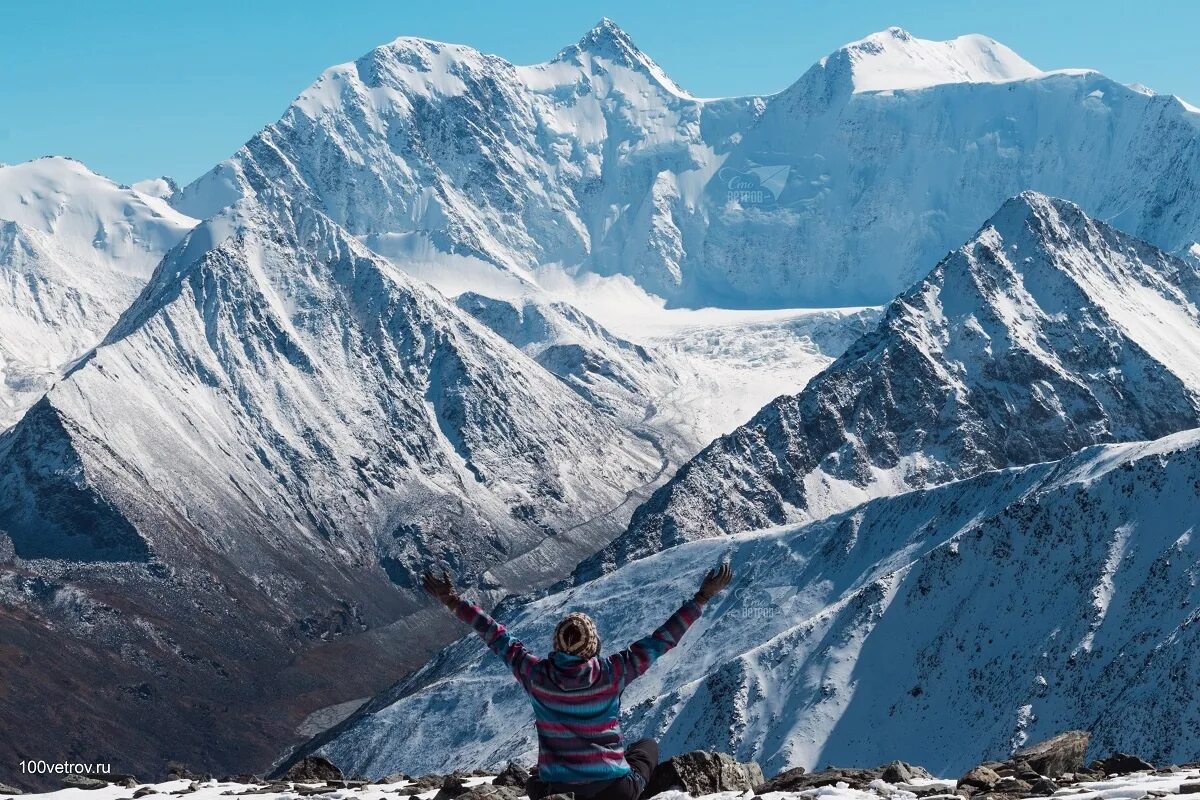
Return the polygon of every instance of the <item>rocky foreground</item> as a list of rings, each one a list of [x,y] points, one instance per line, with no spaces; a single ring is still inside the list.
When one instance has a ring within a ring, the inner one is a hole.
[[[1147,800],[1200,794],[1200,763],[1158,767],[1136,756],[1119,752],[1083,765],[1089,741],[1088,733],[1072,731],[1016,752],[1009,760],[978,764],[956,780],[936,777],[924,768],[899,761],[873,768],[829,768],[812,772],[793,767],[767,779],[757,763],[739,763],[726,754],[696,751],[668,759],[656,768],[644,796],[671,800],[714,797],[723,800],[783,800],[800,797],[839,800],[1014,800],[1021,798],[1069,798],[1073,800]],[[265,780],[249,774],[218,779],[175,768],[167,782],[148,784],[126,775],[69,775],[62,790],[24,796],[19,790],[0,783],[0,800],[39,798],[77,800],[84,791],[88,800],[138,800],[154,795],[201,800],[256,795],[266,800],[290,800],[318,796],[330,800],[388,800],[387,795],[424,800],[521,800],[530,771],[513,762],[496,775],[481,771],[416,777],[395,775],[376,781],[347,778],[325,758],[311,756],[296,763],[276,779]],[[573,800],[572,795],[557,795],[546,800]]]

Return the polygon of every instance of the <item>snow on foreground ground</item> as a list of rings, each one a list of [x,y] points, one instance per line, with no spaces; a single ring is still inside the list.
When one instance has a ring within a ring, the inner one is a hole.
[[[262,785],[213,780],[197,782],[182,779],[153,784],[139,784],[132,786],[111,785],[95,790],[68,788],[46,793],[21,795],[22,799],[43,798],[58,800],[124,800],[156,794],[199,800],[213,800],[230,796],[251,795],[267,800],[294,800],[306,796],[319,796],[326,800],[384,800],[389,797],[409,796],[410,782],[375,783],[353,788],[330,787],[320,784],[288,783],[288,789],[268,790],[281,784]],[[1110,777],[1104,780],[1077,783],[1057,791],[1052,795],[1029,795],[1030,798],[1049,797],[1077,800],[1138,800],[1142,798],[1165,798],[1185,795],[1184,786],[1200,780],[1200,768],[1163,770]],[[866,790],[850,788],[846,783],[816,788],[801,792],[771,792],[761,796],[762,800],[788,800],[792,798],[820,798],[824,800],[877,800],[882,797],[897,800],[915,800],[919,798],[957,798],[954,780],[934,780],[904,785],[913,791],[878,780]],[[756,797],[752,791],[703,795],[704,800],[737,800]],[[655,796],[661,800],[690,800],[691,795],[678,791],[668,791]],[[493,776],[470,778],[464,785],[469,788],[492,782]],[[436,788],[412,796],[421,800],[433,800],[438,793]],[[0,791],[0,800],[12,797]]]

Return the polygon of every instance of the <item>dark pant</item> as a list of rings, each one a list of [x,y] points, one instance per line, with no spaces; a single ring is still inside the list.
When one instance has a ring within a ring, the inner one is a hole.
[[[659,751],[657,743],[651,739],[641,739],[630,744],[625,751],[625,757],[632,771],[629,775],[613,780],[578,783],[547,783],[539,780],[535,769],[526,786],[526,793],[531,800],[539,800],[553,794],[573,794],[577,800],[639,800],[654,769],[658,765]]]

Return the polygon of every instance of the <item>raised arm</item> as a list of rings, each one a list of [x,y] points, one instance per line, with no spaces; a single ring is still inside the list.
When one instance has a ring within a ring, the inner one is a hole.
[[[444,572],[440,578],[427,571],[422,577],[422,583],[425,590],[436,598],[461,620],[471,626],[492,652],[501,657],[509,666],[517,680],[524,683],[540,659],[528,651],[520,640],[507,632],[506,628],[476,605],[460,598],[454,589],[448,574]]]
[[[714,596],[728,585],[733,575],[728,564],[723,564],[718,568],[710,571],[693,598],[684,603],[665,623],[648,636],[635,642],[627,648],[613,655],[609,659],[621,689],[646,672],[657,659],[676,646],[684,634],[701,615],[703,607]]]

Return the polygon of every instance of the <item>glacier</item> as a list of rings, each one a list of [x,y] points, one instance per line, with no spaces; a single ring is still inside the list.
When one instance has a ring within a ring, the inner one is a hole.
[[[826,516],[873,497],[970,476],[987,470],[1057,459],[1091,444],[1156,438],[1200,423],[1200,270],[1088,216],[1073,204],[1028,191],[1008,201],[975,235],[887,307],[878,325],[796,394],[777,397],[746,424],[710,444],[636,511],[628,532],[577,568],[576,580],[584,580],[618,564],[679,542]]]
[[[979,35],[934,43],[894,27],[845,46],[815,64],[788,89],[767,97],[702,99],[685,92],[613,22],[605,20],[549,62],[522,67],[464,46],[401,37],[354,62],[332,67],[232,157],[173,196],[171,202],[190,216],[207,217],[235,200],[273,185],[322,210],[379,253],[437,283],[482,266],[525,286],[538,284],[538,268],[556,264],[582,274],[623,275],[675,307],[769,308],[876,305],[887,302],[976,229],[1005,199],[1029,188],[1075,202],[1089,214],[1180,256],[1200,240],[1195,184],[1200,168],[1200,114],[1179,99],[1124,86],[1090,70],[1040,71],[999,43]]]

